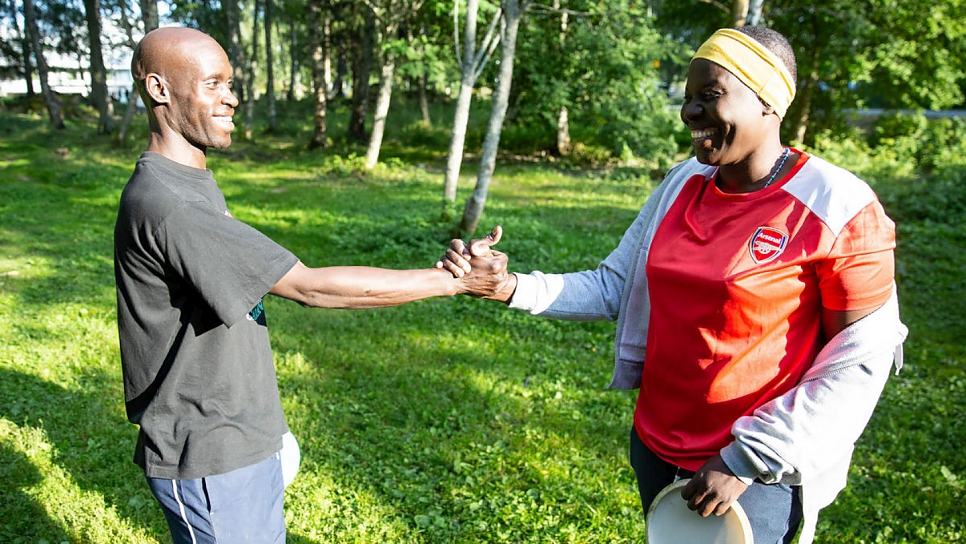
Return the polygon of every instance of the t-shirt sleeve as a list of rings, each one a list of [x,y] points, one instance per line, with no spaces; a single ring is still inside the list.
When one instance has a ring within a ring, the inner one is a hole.
[[[823,308],[834,311],[849,311],[874,309],[887,301],[891,295],[895,271],[894,257],[895,239],[895,224],[887,217],[879,201],[873,201],[859,212],[843,229],[836,238],[828,257],[817,265]]]
[[[162,250],[167,254],[167,261],[173,269],[187,284],[191,285],[225,325],[230,326],[250,312],[262,298],[298,261],[296,256],[254,228],[229,216],[189,202],[166,219],[161,229]]]

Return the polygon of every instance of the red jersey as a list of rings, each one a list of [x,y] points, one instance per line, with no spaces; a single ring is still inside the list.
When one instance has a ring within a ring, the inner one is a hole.
[[[868,185],[846,171],[803,153],[791,173],[773,186],[748,194],[727,194],[716,188],[713,177],[697,174],[687,181],[655,232],[646,266],[651,312],[640,392],[634,418],[635,427],[642,441],[664,460],[693,471],[731,442],[732,423],[794,387],[813,362],[825,341],[821,327],[822,308],[838,311],[874,309],[889,299],[894,278],[894,227]]]

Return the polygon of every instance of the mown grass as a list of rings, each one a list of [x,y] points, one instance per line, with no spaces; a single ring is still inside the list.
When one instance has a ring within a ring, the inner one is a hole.
[[[644,542],[644,526],[626,453],[635,393],[606,391],[612,360],[613,323],[559,323],[509,311],[497,304],[465,298],[432,300],[379,311],[308,310],[272,297],[266,301],[284,408],[304,453],[301,473],[286,495],[289,542]],[[140,141],[117,150],[85,124],[55,133],[38,117],[0,113],[0,478],[0,542],[167,542],[164,522],[131,458],[137,431],[124,416],[116,333],[111,235],[117,198],[140,151]],[[911,330],[903,373],[892,378],[856,453],[848,487],[820,519],[819,542],[953,542],[965,538],[961,510],[966,464],[961,454],[966,381],[962,374],[966,252],[963,212],[931,188],[962,197],[966,173],[954,170],[912,185],[883,181],[876,186],[899,227],[899,280],[904,318]],[[412,124],[391,136],[383,155],[386,164],[369,173],[360,169],[362,148],[345,141],[317,154],[301,150],[307,135],[296,130],[259,138],[259,146],[240,141],[209,159],[234,215],[260,228],[312,265],[367,264],[396,268],[428,267],[440,253],[450,227],[440,223],[443,149],[411,144]],[[499,247],[510,255],[512,270],[566,271],[595,266],[613,247],[654,185],[649,178],[631,173],[564,172],[546,164],[502,164],[493,180],[482,228],[502,223],[507,233]],[[460,181],[460,202],[471,191],[472,179]]]

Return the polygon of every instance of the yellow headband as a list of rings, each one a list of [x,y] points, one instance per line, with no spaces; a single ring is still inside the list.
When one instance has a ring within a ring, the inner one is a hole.
[[[791,74],[780,58],[749,36],[732,29],[720,29],[701,45],[692,60],[700,58],[714,62],[729,71],[760,97],[764,101],[775,109],[779,118],[783,119],[795,95],[796,90]]]

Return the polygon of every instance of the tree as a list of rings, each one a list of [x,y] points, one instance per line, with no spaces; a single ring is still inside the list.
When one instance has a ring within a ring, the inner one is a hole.
[[[309,150],[326,146],[327,122],[326,118],[327,108],[327,95],[328,91],[324,75],[324,45],[325,39],[324,35],[328,32],[328,28],[322,23],[323,11],[322,0],[308,0],[307,6],[308,16],[310,49],[311,49],[314,98],[313,118],[314,122],[313,135],[308,145]]]
[[[376,44],[381,62],[380,73],[380,83],[376,103],[374,120],[366,155],[365,167],[372,169],[378,161],[391,99],[397,58],[402,45],[397,40],[400,27],[411,22],[422,6],[423,0],[364,0],[376,23]]]
[[[229,54],[233,70],[233,79],[235,88],[243,92],[237,92],[238,98],[247,108],[253,98],[248,91],[250,87],[249,76],[246,72],[247,60],[241,34],[241,21],[238,0],[226,0],[223,4],[224,12],[227,25],[227,34],[229,46]],[[247,114],[244,131],[246,139],[251,139],[252,135],[251,118]]]
[[[252,21],[252,34],[251,55],[248,56],[247,74],[245,80],[245,94],[248,99],[246,103],[245,112],[245,139],[253,141],[254,111],[255,104],[254,83],[255,78],[258,71],[258,41],[259,33],[258,29],[259,13],[259,0],[254,0],[253,4]]]
[[[101,42],[100,0],[84,0],[90,48],[90,72],[92,85],[91,98],[99,114],[99,118],[97,132],[103,134],[111,133],[114,129],[113,102],[108,90],[105,64],[103,58]]]
[[[501,54],[497,88],[494,94],[487,131],[484,141],[480,167],[478,172],[476,185],[472,194],[467,200],[459,228],[460,234],[472,235],[475,231],[484,208],[490,182],[495,169],[495,162],[503,124],[506,114],[512,82],[516,43],[520,22],[529,4],[529,0],[504,0],[502,5],[503,15],[501,26]]]
[[[60,129],[66,128],[63,120],[62,109],[58,99],[50,86],[48,77],[49,71],[44,55],[33,0],[23,0],[24,10],[25,30],[29,34],[37,66],[43,100],[51,123],[55,128]]]
[[[277,128],[277,118],[275,88],[274,65],[273,31],[274,31],[273,0],[264,0],[264,26],[266,58],[266,74],[267,80],[266,87],[266,91],[268,111],[268,132],[274,132]]]
[[[351,18],[354,23],[351,37],[352,47],[355,52],[352,64],[352,103],[348,128],[348,134],[350,138],[359,141],[368,141],[368,136],[365,126],[365,122],[369,99],[371,70],[372,70],[375,27],[375,19],[370,9],[362,9],[360,13],[354,12]]]
[[[588,0],[570,0],[559,8],[535,3],[528,18],[527,37],[520,43],[513,77],[520,82],[511,94],[509,126],[520,127],[535,150],[553,149],[562,154],[568,135],[583,147],[626,160],[635,157],[660,157],[673,153],[676,116],[668,110],[667,94],[662,88],[662,75],[668,80],[674,77],[674,70],[684,70],[691,52],[677,40],[663,38],[654,26],[654,18],[633,1],[611,0],[605,3]],[[562,22],[567,17],[566,38],[561,38]]]
[[[33,82],[33,65],[30,58],[31,50],[30,40],[26,30],[22,31],[19,26],[16,0],[10,0],[9,4],[11,25],[14,31],[14,36],[18,37],[17,42],[6,47],[4,53],[18,63],[20,67],[25,80],[27,96],[32,98],[35,94]],[[2,45],[6,46],[9,44],[3,43]]]
[[[460,66],[460,86],[458,91],[450,142],[447,155],[444,179],[443,214],[447,218],[450,205],[455,202],[457,183],[462,162],[473,89],[478,78],[488,62],[499,42],[500,36],[496,31],[502,18],[502,8],[497,8],[493,14],[487,31],[481,43],[477,46],[477,21],[480,5],[479,0],[467,0],[462,53],[460,55],[458,29],[458,11],[461,0],[454,0],[454,31],[457,61]]]
[[[137,85],[133,82],[129,92],[125,111],[117,130],[114,141],[114,146],[122,146],[126,140],[130,125],[136,112],[138,100]],[[159,27],[157,4],[157,0],[140,0],[141,18],[145,34]],[[127,0],[119,0],[118,6],[120,14],[120,23],[127,39],[127,45],[133,50],[136,46],[136,41],[134,35],[134,24],[128,13]]]

